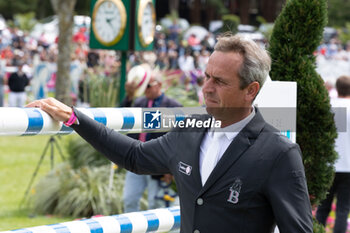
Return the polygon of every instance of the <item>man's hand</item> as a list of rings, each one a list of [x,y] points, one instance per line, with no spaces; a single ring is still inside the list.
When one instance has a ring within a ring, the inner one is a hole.
[[[125,84],[125,89],[127,97],[129,101],[133,100],[135,93],[135,92],[137,88],[137,84],[134,82],[128,82],[126,83]]]
[[[48,98],[46,99],[36,100],[32,102],[25,106],[26,107],[34,107],[39,108],[49,114],[54,120],[59,121],[65,122],[69,120],[71,115],[72,115],[72,108],[53,98]]]

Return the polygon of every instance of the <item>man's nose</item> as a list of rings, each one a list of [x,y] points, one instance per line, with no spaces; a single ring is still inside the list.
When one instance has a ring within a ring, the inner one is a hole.
[[[204,82],[202,90],[203,90],[203,93],[209,92],[213,92],[214,88],[213,81],[214,80],[210,78],[206,78]]]

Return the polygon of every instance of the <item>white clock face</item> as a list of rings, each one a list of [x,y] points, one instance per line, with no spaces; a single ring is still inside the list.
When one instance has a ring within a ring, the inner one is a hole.
[[[97,2],[94,8],[93,19],[93,29],[95,33],[96,38],[102,43],[106,45],[110,45],[114,44],[120,40],[124,32],[126,21],[126,13],[125,8],[122,2],[117,0],[103,0]]]
[[[153,2],[150,0],[144,0],[146,1],[141,1],[139,11],[139,32],[140,40],[141,44],[145,47],[152,43],[154,37],[155,27],[155,14]]]

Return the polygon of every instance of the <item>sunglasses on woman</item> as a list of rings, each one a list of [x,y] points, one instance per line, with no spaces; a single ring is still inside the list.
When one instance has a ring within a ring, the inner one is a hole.
[[[147,88],[149,88],[158,84],[158,82],[156,81],[154,81],[150,83],[147,85]]]

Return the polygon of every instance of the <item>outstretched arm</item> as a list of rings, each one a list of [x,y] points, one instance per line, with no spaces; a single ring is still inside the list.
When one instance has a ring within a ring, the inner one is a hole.
[[[76,132],[96,149],[107,157],[107,158],[121,166],[136,173],[145,174],[152,174],[156,175],[170,173],[169,168],[170,152],[174,149],[170,148],[175,144],[169,142],[172,138],[176,137],[176,133],[147,142],[143,143],[119,133],[92,119],[85,115],[81,112],[66,105],[53,98],[49,98],[47,99],[37,100],[27,105],[27,107],[38,107],[49,114],[55,120],[65,122],[69,120],[73,112],[74,111],[79,123],[71,126]]]

